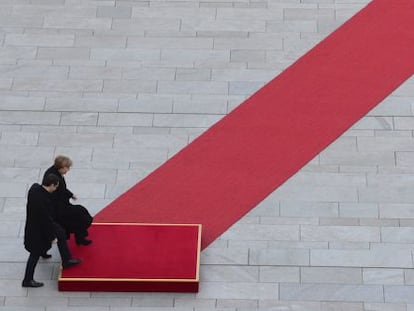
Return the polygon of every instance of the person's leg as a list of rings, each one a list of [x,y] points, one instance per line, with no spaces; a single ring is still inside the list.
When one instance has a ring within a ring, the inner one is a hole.
[[[55,223],[54,224],[56,237],[57,239],[57,244],[62,261],[62,265],[64,269],[78,264],[82,261],[80,259],[72,258],[67,242],[66,237],[66,232],[59,224]]]
[[[66,237],[66,231],[59,224],[55,223],[54,222],[55,233],[57,240],[57,244],[62,261],[65,262],[71,259],[71,254],[67,244]]]
[[[30,253],[28,260],[26,265],[25,274],[22,284],[23,287],[40,287],[44,285],[43,283],[34,281],[34,275],[35,269],[39,259],[40,255],[32,253]]]
[[[92,240],[86,239],[86,236],[88,236],[88,231],[85,229],[81,230],[79,230],[75,232],[74,232],[76,244],[79,245],[88,245],[92,243]]]

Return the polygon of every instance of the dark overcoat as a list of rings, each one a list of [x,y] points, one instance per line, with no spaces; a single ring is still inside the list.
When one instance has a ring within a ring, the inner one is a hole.
[[[44,179],[48,174],[53,174],[57,176],[59,180],[59,184],[56,190],[51,195],[53,204],[55,208],[56,220],[61,226],[65,228],[67,232],[80,232],[85,230],[89,227],[93,220],[87,209],[81,205],[74,205],[70,203],[70,199],[73,197],[73,194],[67,187],[64,176],[60,174],[58,169],[54,166],[47,169],[43,177]]]
[[[35,183],[29,189],[26,208],[26,218],[24,240],[24,246],[29,252],[41,255],[47,252],[51,247],[51,243],[55,238],[53,219],[53,209],[49,192],[39,184]]]

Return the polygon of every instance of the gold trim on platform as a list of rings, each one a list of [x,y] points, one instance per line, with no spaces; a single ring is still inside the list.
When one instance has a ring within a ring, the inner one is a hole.
[[[153,223],[126,223],[128,222],[122,223],[115,222],[95,223],[95,222],[91,224],[94,225],[132,225],[151,226],[203,226],[200,224],[195,224],[183,223],[171,224]]]

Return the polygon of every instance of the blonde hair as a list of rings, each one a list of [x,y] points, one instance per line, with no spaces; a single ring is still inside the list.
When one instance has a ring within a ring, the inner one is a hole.
[[[60,168],[66,167],[70,168],[71,167],[73,163],[71,159],[69,157],[61,155],[59,155],[55,158],[54,162],[54,166],[58,169],[62,169]]]

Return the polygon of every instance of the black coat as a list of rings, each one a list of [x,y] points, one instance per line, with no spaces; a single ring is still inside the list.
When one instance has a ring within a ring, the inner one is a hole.
[[[72,198],[73,194],[70,190],[67,189],[66,183],[64,177],[60,174],[58,170],[55,166],[50,166],[52,167],[48,168],[44,174],[43,179],[49,174],[53,174],[57,176],[59,180],[59,185],[57,189],[51,194],[53,203],[55,204],[55,207],[58,214],[59,210],[66,207],[71,204],[70,203],[70,198]]]
[[[50,193],[39,184],[35,183],[30,187],[28,194],[26,210],[26,219],[24,241],[24,246],[29,252],[37,254],[45,254],[51,247],[51,243],[55,238],[53,219],[53,206],[52,206]]]
[[[66,183],[64,177],[60,174],[58,170],[55,166],[49,167],[44,174],[43,178],[50,174],[53,174],[57,176],[59,180],[59,185],[56,191],[51,194],[52,200],[55,210],[56,217],[55,218],[60,225],[65,228],[67,232],[72,232],[76,233],[83,232],[92,224],[93,218],[89,213],[87,209],[81,205],[74,205],[70,203],[70,199],[73,197],[73,193],[67,188]]]

